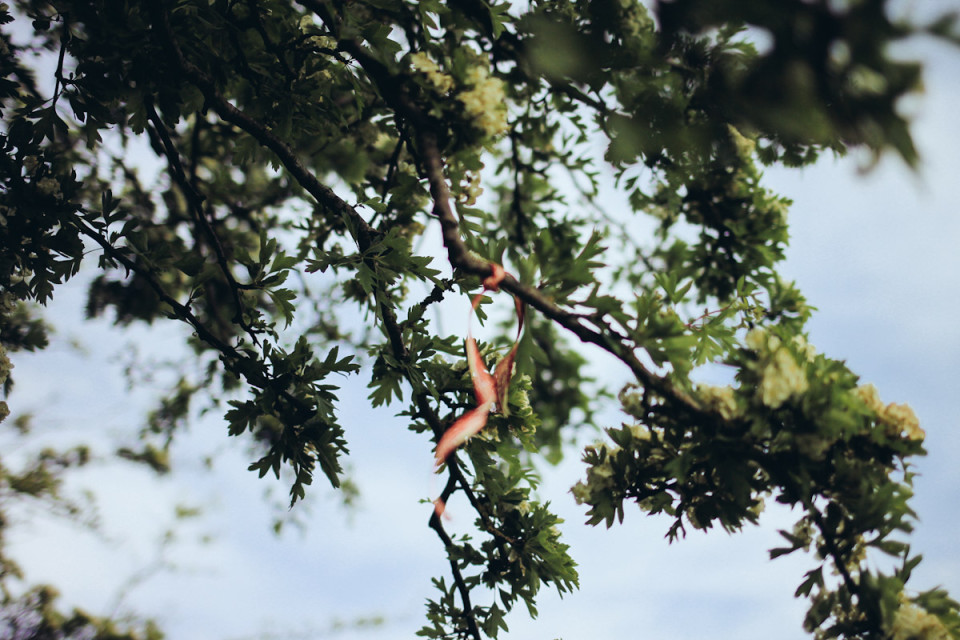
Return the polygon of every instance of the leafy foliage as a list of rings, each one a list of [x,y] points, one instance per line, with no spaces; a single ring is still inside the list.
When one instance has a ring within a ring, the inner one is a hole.
[[[917,155],[896,101],[921,85],[920,66],[890,57],[891,44],[920,32],[957,41],[949,16],[927,26],[891,21],[883,0],[770,2],[662,0],[649,9],[636,0],[538,0],[528,3],[426,0],[182,0],[142,3],[113,0],[21,0],[0,6],[0,341],[3,380],[11,370],[5,353],[45,347],[45,329],[29,303],[44,303],[85,264],[98,272],[88,291],[87,312],[123,325],[171,320],[188,324],[202,376],[183,376],[143,430],[144,450],[118,453],[166,473],[165,452],[196,397],[225,398],[227,434],[248,439],[256,454],[250,470],[290,478],[291,506],[304,499],[317,471],[339,488],[350,428],[338,422],[336,375],[369,374],[370,404],[399,406],[427,448],[473,405],[471,376],[509,348],[512,336],[469,348],[469,369],[458,334],[441,336],[429,318],[438,302],[467,293],[507,265],[500,287],[529,311],[509,389],[509,359],[484,429],[445,459],[442,502],[459,492],[476,513],[475,535],[452,538],[436,514],[429,520],[449,559],[450,578],[438,578],[421,637],[494,639],[518,602],[535,616],[537,592],[546,584],[563,593],[577,586],[577,573],[548,506],[535,499],[537,458],[556,462],[613,391],[592,390],[584,370],[588,349],[603,349],[623,363],[634,379],[618,396],[629,422],[583,453],[588,475],[573,490],[592,524],[622,520],[627,499],[645,511],[672,515],[671,538],[717,525],[731,532],[756,521],[765,499],[796,506],[802,515],[772,557],[814,548],[816,561],[796,592],[811,599],[805,627],[818,638],[959,638],[958,605],[940,591],[904,595],[916,558],[902,537],[912,529],[910,457],[922,454],[923,433],[907,405],[885,404],[844,365],[807,345],[803,327],[811,312],[799,291],[775,272],[788,241],[787,202],[761,185],[763,164],[807,165],[824,151],[895,152],[912,165]],[[3,497],[49,492],[52,455],[21,475],[2,469]],[[42,637],[129,637],[78,614]],[[4,589],[3,611],[32,610],[48,625],[51,592],[38,590],[17,600]],[[731,387],[698,385],[700,367],[722,363],[737,373]],[[867,551],[892,555],[901,567],[888,576],[865,564]],[[145,144],[163,169],[155,180],[136,157]],[[422,252],[421,237],[442,238],[445,259]],[[44,52],[53,69],[28,67],[31,52]],[[600,176],[605,164],[615,175],[615,199]]]

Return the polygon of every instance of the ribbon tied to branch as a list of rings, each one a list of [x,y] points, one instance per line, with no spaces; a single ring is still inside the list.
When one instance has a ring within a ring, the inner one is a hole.
[[[518,298],[514,298],[518,322],[517,337],[510,351],[500,360],[491,374],[483,360],[471,329],[472,317],[486,291],[498,292],[506,273],[501,265],[491,263],[492,274],[483,280],[483,291],[473,297],[469,316],[466,343],[466,353],[469,371],[473,384],[476,400],[476,406],[454,422],[444,433],[437,445],[435,455],[435,465],[438,469],[456,449],[471,436],[479,432],[486,424],[489,413],[495,409],[504,416],[509,415],[507,397],[524,320],[525,306]],[[439,498],[435,502],[436,513],[441,516],[445,507],[443,500]]]

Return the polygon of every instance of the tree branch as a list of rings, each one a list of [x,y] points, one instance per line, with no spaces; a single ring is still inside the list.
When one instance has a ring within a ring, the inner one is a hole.
[[[439,515],[435,511],[430,518],[429,525],[441,539],[447,551],[449,564],[463,604],[466,622],[471,636],[477,640],[482,639],[476,620],[470,598],[470,592],[452,552],[456,545],[445,530]],[[451,475],[443,492],[448,496],[452,493],[456,480]]]
[[[585,325],[581,317],[559,307],[539,290],[519,282],[509,273],[500,286],[575,335],[583,342],[595,344],[615,356],[624,363],[644,386],[653,389],[662,395],[679,403],[687,409],[698,414],[706,413],[694,399],[645,367],[634,352],[634,348],[611,326],[595,318],[590,321],[599,327],[594,329]],[[454,267],[483,278],[493,274],[490,263],[470,253],[460,236],[458,219],[450,204],[450,193],[443,173],[441,156],[435,135],[431,131],[421,130],[418,134],[419,145],[434,201],[434,214],[440,221],[444,245],[447,249],[449,262]]]
[[[90,238],[100,246],[106,255],[120,264],[128,271],[142,276],[161,301],[168,305],[176,316],[191,326],[196,333],[198,338],[218,351],[228,360],[242,361],[248,358],[213,333],[191,310],[188,305],[184,305],[172,297],[152,274],[143,268],[110,243],[107,239],[86,225],[78,221],[76,228],[84,235]],[[250,379],[250,372],[244,372],[244,376],[254,385],[263,387],[269,383],[265,378]],[[232,371],[239,372],[231,364],[226,363]]]
[[[150,2],[149,6],[155,29],[175,64],[188,80],[202,92],[208,104],[213,107],[223,120],[243,130],[276,155],[285,168],[316,201],[334,212],[349,218],[356,229],[358,246],[363,252],[380,233],[371,227],[362,216],[331,189],[322,183],[305,167],[289,146],[260,122],[247,115],[228,101],[217,89],[213,80],[183,56],[170,26],[168,15],[160,2]]]
[[[143,101],[148,118],[153,125],[160,139],[169,167],[171,176],[185,196],[193,217],[214,250],[217,263],[231,291],[236,311],[233,321],[241,327],[256,344],[258,340],[256,333],[243,319],[244,305],[239,291],[244,288],[252,288],[248,285],[241,285],[235,278],[229,266],[223,246],[215,231],[204,213],[202,203],[205,198],[188,179],[184,170],[179,153],[164,123],[155,109],[150,98]]]
[[[100,234],[83,223],[78,221],[76,227],[80,233],[90,238],[100,246],[106,255],[121,265],[129,272],[136,273],[145,279],[161,301],[168,305],[176,317],[190,325],[200,340],[212,347],[221,354],[226,369],[232,373],[247,380],[249,384],[264,389],[270,386],[278,396],[294,407],[299,416],[314,415],[316,409],[292,394],[285,388],[278,388],[276,381],[258,367],[259,361],[255,361],[218,337],[193,313],[189,306],[181,303],[171,296],[149,270],[145,269],[132,260]],[[256,366],[243,366],[244,362]]]
[[[391,74],[388,68],[371,54],[358,40],[338,40],[338,46],[355,58],[375,83],[381,95],[390,107],[415,130],[417,145],[434,204],[433,213],[440,223],[443,241],[451,267],[485,279],[493,273],[489,262],[471,253],[460,236],[458,218],[452,208],[449,188],[444,174],[442,157],[436,135],[428,117],[410,98],[404,90],[399,78]],[[707,414],[693,398],[644,366],[634,352],[634,347],[611,326],[597,318],[590,321],[598,328],[592,328],[584,324],[581,317],[559,307],[540,290],[521,283],[508,274],[500,286],[572,333],[585,343],[592,343],[610,353],[626,364],[641,383],[697,415]],[[326,21],[330,19],[318,0],[298,0],[315,11]]]
[[[854,580],[849,571],[843,558],[832,532],[827,530],[827,526],[820,512],[812,503],[812,501],[805,500],[808,512],[821,533],[828,553],[832,559],[835,567],[842,578],[845,585],[852,595],[860,596],[860,589],[858,583]]]

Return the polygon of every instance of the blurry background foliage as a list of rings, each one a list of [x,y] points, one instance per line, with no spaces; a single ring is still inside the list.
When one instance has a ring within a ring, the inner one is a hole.
[[[818,638],[960,638],[957,604],[941,591],[910,591],[911,456],[922,454],[923,433],[907,405],[885,404],[844,365],[805,343],[804,324],[811,312],[799,291],[775,272],[786,246],[788,201],[763,188],[762,165],[809,165],[823,152],[894,153],[912,167],[918,156],[897,101],[922,87],[921,66],[892,56],[892,45],[919,34],[958,43],[955,14],[922,24],[894,18],[883,0],[672,0],[548,0],[528,2],[365,0],[21,0],[0,4],[0,376],[9,395],[17,352],[47,346],[41,306],[82,269],[90,275],[86,311],[124,326],[172,321],[189,325],[192,360],[177,362],[176,382],[139,430],[140,449],[120,448],[116,454],[167,474],[169,448],[191,414],[219,410],[229,434],[249,442],[253,471],[286,479],[292,506],[308,495],[316,475],[351,496],[356,487],[342,477],[351,432],[337,421],[338,373],[369,378],[370,404],[396,406],[429,451],[448,425],[474,405],[459,323],[451,334],[440,330],[436,311],[442,300],[465,300],[498,262],[510,273],[501,288],[529,307],[508,405],[441,468],[442,497],[476,513],[473,535],[452,537],[439,517],[429,519],[449,561],[419,635],[432,638],[495,638],[517,602],[534,614],[539,588],[573,589],[578,577],[549,506],[535,499],[539,459],[557,463],[580,432],[595,430],[597,410],[620,400],[626,422],[584,453],[587,475],[573,490],[593,523],[622,520],[625,501],[674,518],[669,537],[715,526],[732,531],[754,522],[766,499],[795,506],[800,516],[773,557],[806,549],[812,566],[796,592],[811,599],[804,627]],[[30,584],[0,546],[1,636],[13,638],[159,638],[156,626],[58,612],[54,589]],[[0,460],[0,537],[14,503],[38,500],[81,521],[88,506],[73,504],[57,493],[62,474],[90,460],[82,447]],[[600,350],[621,361],[633,382],[621,391],[588,379],[585,361]],[[489,366],[512,344],[512,325],[504,324],[499,338],[480,345]],[[714,387],[694,381],[711,362],[729,372],[729,386]],[[3,430],[28,439],[29,419],[7,417]],[[884,574],[865,559],[875,553],[894,556],[894,569]],[[155,155],[156,176],[136,157],[145,146]]]

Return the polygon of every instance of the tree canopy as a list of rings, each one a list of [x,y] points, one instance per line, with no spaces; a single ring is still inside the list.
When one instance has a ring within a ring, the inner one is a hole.
[[[352,427],[338,419],[338,381],[344,374],[369,380],[369,403],[395,407],[435,456],[440,482],[429,526],[449,561],[419,635],[429,638],[496,638],[519,603],[533,614],[543,586],[564,593],[578,586],[577,572],[550,506],[537,499],[538,465],[558,462],[586,434],[607,426],[605,439],[581,451],[587,471],[571,492],[592,525],[616,526],[628,508],[669,516],[671,542],[696,529],[737,530],[755,524],[766,500],[792,506],[799,517],[770,557],[808,552],[810,567],[795,592],[810,599],[804,628],[817,638],[960,639],[960,606],[942,590],[906,586],[920,558],[910,552],[912,458],[923,454],[924,433],[910,406],[881,400],[875,387],[808,342],[805,324],[813,311],[795,284],[777,274],[788,240],[788,201],[762,185],[764,165],[807,166],[823,153],[895,154],[912,167],[918,158],[899,100],[922,86],[921,66],[894,56],[894,45],[917,34],[960,43],[952,14],[924,24],[893,17],[884,0],[658,0],[552,0],[496,3],[483,0],[163,0],[21,0],[0,4],[0,379],[11,392],[17,352],[47,346],[40,307],[82,269],[93,270],[85,305],[89,318],[108,317],[119,327],[174,322],[189,326],[191,362],[140,432],[141,448],[117,453],[166,474],[168,451],[196,407],[220,412],[228,435],[250,443],[250,471],[287,481],[291,509],[326,486],[341,488]],[[19,569],[0,545],[3,629],[15,638],[160,637],[156,627],[126,628],[110,620],[58,612],[51,589],[15,590]],[[82,448],[45,452],[20,469],[0,457],[0,515],[18,498],[56,500],[60,476],[89,459]],[[587,362],[599,352],[619,362],[632,381],[612,390],[589,378]],[[452,536],[445,525],[444,505],[453,500],[475,522],[472,536]],[[463,322],[444,332],[436,309],[455,300],[462,304]],[[621,428],[598,423],[597,413],[614,404],[625,416]],[[498,328],[495,340],[476,342],[467,320]],[[704,371],[723,376],[726,384],[706,384]],[[142,151],[152,154],[158,176],[146,169]]]

